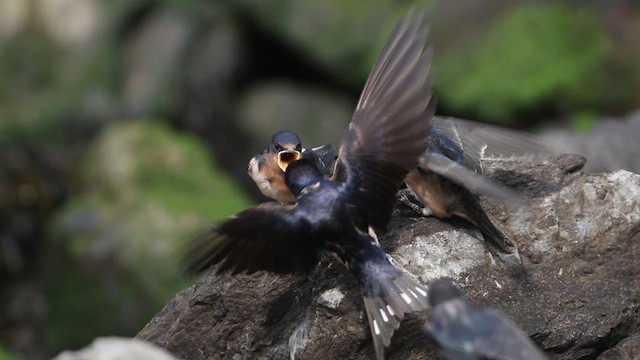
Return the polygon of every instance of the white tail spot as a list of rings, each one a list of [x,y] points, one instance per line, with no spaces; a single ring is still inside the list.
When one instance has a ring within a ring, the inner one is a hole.
[[[376,320],[373,320],[374,330],[375,335],[380,335],[380,330],[379,328]]]
[[[427,296],[427,292],[419,287],[416,286],[415,289],[423,296]]]
[[[417,300],[418,296],[416,293],[409,289],[410,294],[415,298],[416,298]]]
[[[403,300],[408,304],[412,303],[411,302],[411,298],[406,294],[405,293],[401,293],[400,295]]]
[[[379,311],[381,315],[384,322],[388,322],[389,320],[386,314],[383,309],[379,309]]]
[[[391,316],[395,316],[395,314],[393,310],[390,305],[388,305],[386,306],[387,310]]]

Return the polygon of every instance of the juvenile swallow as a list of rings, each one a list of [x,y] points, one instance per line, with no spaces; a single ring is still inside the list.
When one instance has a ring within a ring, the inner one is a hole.
[[[487,195],[501,199],[514,199],[518,196],[505,187],[484,175],[483,161],[509,159],[515,157],[521,158],[543,153],[550,153],[550,150],[528,136],[515,131],[488,125],[483,125],[459,119],[435,117],[428,138],[428,147],[420,160],[418,167],[407,175],[405,182],[407,186],[424,206],[422,209],[401,195],[400,200],[422,215],[441,218],[459,217],[477,226],[487,241],[491,242],[499,251],[509,254],[518,251],[513,243],[493,224],[480,204],[480,195]]]
[[[427,31],[422,15],[414,18],[409,12],[396,27],[374,65],[341,144],[333,175],[327,178],[304,151],[300,159],[288,163],[285,169],[285,184],[295,196],[295,204],[263,203],[245,210],[193,241],[188,257],[191,271],[200,272],[215,264],[219,264],[217,272],[248,273],[264,270],[276,273],[307,272],[314,268],[323,252],[329,252],[347,267],[361,288],[377,359],[384,359],[383,352],[405,313],[427,308],[426,288],[393,265],[378,244],[376,232],[384,229],[388,223],[398,190],[406,174],[417,166],[420,155],[424,153],[431,119],[434,113],[429,72],[431,53],[425,46]]]
[[[284,172],[288,164],[300,158],[303,152],[306,153],[308,158],[312,159],[321,171],[326,172],[329,166],[334,164],[335,152],[330,144],[325,145],[308,150],[303,148],[300,138],[294,132],[287,130],[283,130],[274,134],[269,145],[259,154],[251,158],[248,167],[248,173],[263,194],[277,201],[284,203],[291,203],[295,202],[295,196],[286,185],[284,179]]]
[[[432,308],[430,314],[430,321],[427,327],[428,334],[440,347],[442,357],[449,360],[472,360],[476,359],[499,360],[543,360],[548,359],[521,329],[497,310],[491,309],[479,310],[463,298],[462,293],[448,280],[442,279],[433,283],[429,289],[429,301]]]

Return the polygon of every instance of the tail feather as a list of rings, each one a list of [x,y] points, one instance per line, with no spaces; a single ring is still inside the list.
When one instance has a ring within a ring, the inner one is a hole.
[[[372,336],[376,355],[376,359],[380,360],[384,359],[384,347],[390,346],[390,341],[394,332],[399,326],[402,319],[406,313],[424,310],[428,307],[427,291],[423,286],[413,279],[399,270],[394,268],[400,276],[388,277],[382,279],[378,279],[379,283],[376,287],[379,291],[375,294],[368,294],[365,290],[364,303]]]
[[[510,254],[517,253],[517,249],[513,242],[506,237],[504,233],[497,228],[489,218],[482,207],[481,207],[479,198],[475,195],[469,194],[465,203],[465,211],[468,219],[478,227],[482,233],[486,241],[490,242],[500,251],[506,254]]]

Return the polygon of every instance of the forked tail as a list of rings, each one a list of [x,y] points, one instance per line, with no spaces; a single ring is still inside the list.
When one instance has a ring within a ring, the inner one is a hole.
[[[373,340],[377,360],[384,359],[384,347],[389,346],[394,332],[399,326],[400,322],[406,313],[425,310],[428,306],[427,289],[408,275],[391,264],[382,250],[376,246],[372,245],[368,256],[361,262],[355,259],[354,263],[348,265],[350,269],[361,285],[365,307]]]

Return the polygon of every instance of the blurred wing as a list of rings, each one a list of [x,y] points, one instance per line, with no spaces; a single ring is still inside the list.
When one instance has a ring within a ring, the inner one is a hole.
[[[399,23],[382,50],[367,81],[347,131],[342,141],[333,179],[345,183],[344,188],[352,197],[359,210],[370,211],[364,216],[370,224],[377,228],[384,228],[390,216],[395,199],[395,194],[405,175],[416,167],[419,158],[426,148],[426,139],[435,107],[431,92],[431,81],[429,77],[429,69],[431,61],[431,52],[425,49],[427,30],[423,23],[423,15],[414,18],[410,12]]]
[[[465,166],[483,174],[483,161],[501,161],[519,159],[525,159],[538,160],[553,155],[554,151],[548,146],[542,143],[525,133],[500,127],[454,118],[434,117],[433,122],[433,134],[442,135],[455,144],[461,152],[462,159],[461,163]],[[439,141],[438,145],[445,144]]]
[[[212,229],[193,239],[189,245],[185,258],[188,273],[201,273],[213,265],[221,263],[217,273],[231,270],[234,274],[245,271],[249,273],[262,270],[278,273],[308,272],[317,264],[320,245],[311,241],[308,235],[310,231],[310,223],[296,211],[296,205],[283,205],[275,202],[260,204],[243,211]]]
[[[496,198],[505,200],[510,199],[516,200],[521,197],[512,190],[489,178],[466,167],[439,153],[426,153],[420,158],[419,168],[431,171],[467,189],[472,193],[478,195],[487,195]]]
[[[489,327],[491,331],[476,340],[474,347],[477,355],[488,358],[509,359],[543,360],[547,359],[534,343],[528,335],[515,324],[498,311],[490,309],[478,312],[476,321],[480,324],[480,328]]]
[[[305,156],[310,157],[314,162],[317,166],[320,171],[326,176],[331,176],[333,171],[335,162],[337,157],[335,150],[331,144],[325,144],[305,151]],[[306,154],[310,154],[309,156]]]
[[[479,311],[465,300],[461,299],[447,301],[433,308],[431,314],[431,322],[428,327],[429,333],[438,343],[445,353],[459,356],[456,358],[517,359],[540,360],[547,359],[526,334],[513,323],[496,310]]]

